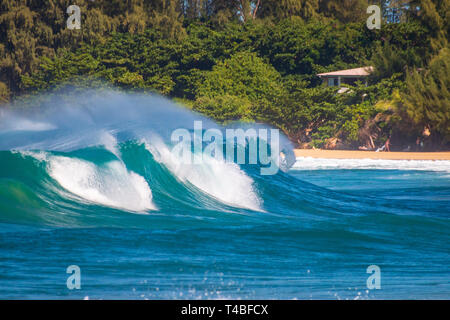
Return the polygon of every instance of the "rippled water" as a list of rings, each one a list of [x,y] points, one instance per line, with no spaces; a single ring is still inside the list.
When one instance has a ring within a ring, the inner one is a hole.
[[[163,100],[145,100],[152,112],[148,113],[129,107],[143,102],[142,98],[119,95],[88,101],[88,114],[66,109],[61,116],[21,117],[7,115],[0,123],[0,205],[0,298],[35,298],[52,299],[79,298],[170,299],[174,298],[213,299],[219,298],[266,299],[357,299],[449,298],[450,294],[450,209],[450,173],[442,162],[419,168],[420,163],[392,164],[388,168],[368,163],[335,165],[330,159],[332,168],[311,165],[311,160],[299,159],[291,170],[264,177],[256,167],[212,161],[198,165],[187,165],[167,156],[165,146],[152,143],[148,138],[156,133],[163,137],[166,124],[161,117],[166,116],[174,123],[184,123],[198,115],[175,109]],[[110,106],[128,106],[126,115],[137,113],[137,118],[146,119],[141,124],[123,115],[119,127],[114,125],[115,116],[101,110],[106,100]],[[66,285],[68,265],[78,265],[81,270],[81,290],[69,290]],[[368,265],[378,265],[381,271],[381,289],[367,289]],[[79,120],[76,126],[71,125],[70,114]],[[98,117],[109,121],[98,123]]]

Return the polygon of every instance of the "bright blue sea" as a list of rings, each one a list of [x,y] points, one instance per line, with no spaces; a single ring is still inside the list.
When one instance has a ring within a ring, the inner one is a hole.
[[[147,140],[120,138],[121,133],[109,123],[104,125],[99,144],[84,143],[95,135],[88,125],[75,128],[60,119],[43,117],[32,123],[14,120],[27,128],[11,129],[11,122],[0,124],[0,225],[0,299],[306,299],[448,299],[450,295],[450,174],[444,162],[422,168],[420,162],[414,162],[413,169],[405,169],[400,162],[389,163],[391,167],[361,166],[327,169],[303,164],[300,158],[292,170],[265,177],[256,168],[216,163],[184,167]],[[66,268],[76,264],[81,270],[81,289],[68,290]],[[368,289],[366,281],[370,275],[366,271],[371,264],[380,267],[380,289]],[[115,96],[114,102],[123,107],[125,102]],[[148,137],[147,132],[137,130],[139,137]],[[90,116],[96,118],[95,110]]]

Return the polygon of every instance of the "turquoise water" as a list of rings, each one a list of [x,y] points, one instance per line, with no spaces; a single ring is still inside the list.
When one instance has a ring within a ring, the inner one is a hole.
[[[198,116],[175,108],[163,101],[119,95],[106,98],[108,108],[143,103],[165,106],[164,110],[149,115],[131,107],[125,114],[136,113],[143,123],[128,124],[132,119],[121,115],[119,127],[114,125],[115,116],[101,111],[104,100],[86,100],[96,106],[84,117],[69,108],[72,121],[40,112],[39,117],[7,115],[0,124],[0,217],[0,298],[79,299],[119,298],[124,299],[388,299],[432,298],[443,299],[450,297],[450,172],[442,170],[364,169],[302,169],[302,159],[298,160],[295,169],[269,176],[262,176],[257,167],[212,163],[186,167],[164,155],[164,146],[153,143],[147,138],[169,127],[161,118],[168,113],[172,123]],[[68,290],[66,267],[77,264],[81,270],[81,290]],[[381,289],[367,289],[368,265],[378,265],[381,271]],[[100,117],[109,119],[107,123],[96,121]],[[152,128],[150,134],[142,128]]]

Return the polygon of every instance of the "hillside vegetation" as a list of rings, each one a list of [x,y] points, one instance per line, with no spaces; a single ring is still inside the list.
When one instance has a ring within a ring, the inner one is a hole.
[[[0,0],[0,100],[4,103],[39,92],[52,92],[68,84],[81,87],[101,87],[107,84],[127,90],[159,93],[180,102],[186,106],[224,123],[232,121],[264,122],[280,128],[296,144],[304,147],[337,148],[380,147],[389,137],[392,150],[414,149],[427,150],[448,149],[450,145],[450,96],[449,1],[426,0],[406,1],[369,1],[381,6],[385,14],[381,29],[369,30],[366,26],[368,0],[153,0],[119,0],[99,1],[77,0]],[[336,94],[337,88],[326,88],[315,74],[368,65],[376,67],[367,87],[361,83],[342,94]],[[81,10],[81,30],[66,29],[67,6],[77,4]],[[403,8],[401,16],[389,15],[394,5]]]

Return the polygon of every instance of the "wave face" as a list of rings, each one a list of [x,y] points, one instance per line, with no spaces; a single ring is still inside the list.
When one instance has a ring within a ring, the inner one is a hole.
[[[448,298],[450,293],[449,248],[449,217],[450,179],[446,170],[432,170],[443,166],[422,163],[406,168],[363,166],[354,167],[298,161],[290,172],[280,171],[274,175],[261,175],[260,165],[246,165],[205,157],[201,163],[188,163],[172,152],[171,132],[179,128],[194,130],[194,121],[202,120],[203,129],[225,129],[212,121],[161,98],[107,91],[85,91],[74,100],[56,96],[36,98],[36,109],[18,111],[2,110],[0,114],[0,270],[0,298],[191,298],[195,299],[224,298],[336,299],[391,298]],[[65,290],[66,268],[74,263],[82,269],[82,290]],[[381,290],[369,290],[366,285],[368,265],[380,266],[382,275]],[[289,155],[289,143],[283,140],[280,150]]]

